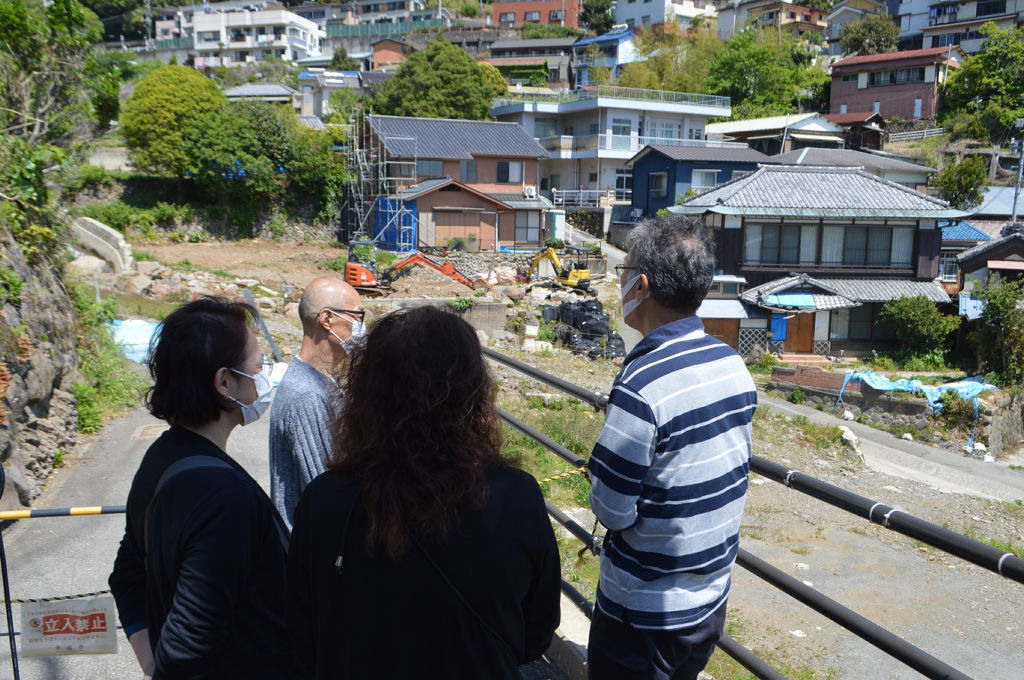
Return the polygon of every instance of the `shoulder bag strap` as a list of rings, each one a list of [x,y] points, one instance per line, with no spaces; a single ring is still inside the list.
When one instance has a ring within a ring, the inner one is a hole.
[[[214,456],[202,455],[195,455],[180,459],[166,468],[156,484],[152,495],[146,507],[144,520],[143,555],[148,551],[148,540],[150,520],[153,505],[161,489],[170,478],[185,471],[201,468],[225,468],[234,469],[230,464]]]

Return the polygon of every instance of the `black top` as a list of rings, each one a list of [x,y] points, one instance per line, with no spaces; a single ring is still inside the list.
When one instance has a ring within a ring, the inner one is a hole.
[[[548,646],[559,621],[560,567],[557,546],[537,481],[522,471],[503,468],[488,473],[489,496],[482,510],[462,512],[447,539],[440,545],[420,540],[423,552],[413,544],[402,558],[394,562],[378,549],[369,554],[365,542],[367,515],[356,499],[354,482],[337,472],[326,472],[308,486],[296,510],[288,564],[288,613],[291,638],[301,665],[316,671],[316,678],[404,678],[458,680],[519,679],[518,665],[539,658]],[[487,625],[483,626],[430,562],[431,558]],[[340,551],[345,556],[340,574],[335,564]],[[343,551],[339,550],[349,512],[350,516]],[[505,640],[503,644],[487,628]]]
[[[127,636],[147,626],[156,662],[155,680],[171,678],[250,679],[282,679],[306,677],[297,670],[285,640],[287,635],[284,620],[285,550],[275,524],[279,519],[266,494],[241,466],[206,438],[182,428],[172,427],[150,446],[134,478],[127,502],[126,528],[109,582]],[[177,460],[194,455],[211,456],[229,463],[229,468],[204,467],[185,470],[167,478],[152,505],[148,538],[144,530],[146,510],[161,474]],[[148,539],[148,554],[142,546]]]

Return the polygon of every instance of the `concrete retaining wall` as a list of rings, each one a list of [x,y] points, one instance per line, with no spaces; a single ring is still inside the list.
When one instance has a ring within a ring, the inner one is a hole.
[[[855,417],[862,416],[870,423],[894,427],[908,426],[921,430],[928,426],[933,410],[926,399],[914,397],[904,392],[885,392],[874,389],[858,381],[850,384],[842,392],[841,407],[852,412]],[[816,407],[819,403],[830,409],[834,407],[839,396],[845,374],[827,371],[816,367],[799,366],[794,368],[788,367],[774,367],[769,386],[787,396],[798,386],[805,394],[805,404]]]
[[[75,242],[90,253],[95,255],[108,263],[116,274],[132,271],[133,259],[130,247],[120,233],[94,219],[86,217],[78,217],[71,224],[71,235]]]
[[[988,426],[988,443],[989,451],[995,453],[1016,450],[1024,440],[1024,395],[1018,395],[1005,404],[997,411],[990,416],[990,422]]]

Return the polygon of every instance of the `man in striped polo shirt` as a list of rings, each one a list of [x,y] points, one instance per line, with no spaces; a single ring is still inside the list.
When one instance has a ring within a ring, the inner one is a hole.
[[[590,680],[694,680],[706,665],[722,632],[746,495],[751,443],[751,422],[757,400],[754,384],[741,358],[729,346],[706,334],[696,312],[713,281],[714,257],[711,233],[701,220],[675,215],[642,222],[627,237],[628,256],[619,268],[623,320],[645,336],[627,357],[610,393],[604,427],[590,458],[591,508],[608,531],[601,557],[599,584],[589,643]]]

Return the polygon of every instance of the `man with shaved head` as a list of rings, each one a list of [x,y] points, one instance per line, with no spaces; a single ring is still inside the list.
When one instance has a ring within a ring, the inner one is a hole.
[[[274,397],[270,421],[270,497],[290,530],[295,508],[306,485],[324,471],[325,460],[330,451],[332,422],[330,403],[337,384],[335,373],[341,363],[358,344],[365,333],[363,305],[356,290],[338,277],[321,277],[312,281],[304,291],[299,304],[299,315],[303,328],[303,341],[300,349],[285,373]]]

